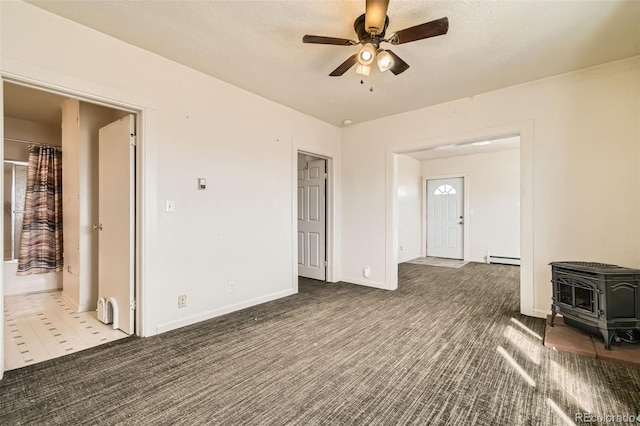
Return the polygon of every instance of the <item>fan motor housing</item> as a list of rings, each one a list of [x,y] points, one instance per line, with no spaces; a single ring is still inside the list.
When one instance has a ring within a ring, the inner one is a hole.
[[[389,23],[389,19],[388,15],[386,16],[384,26],[381,32],[375,36],[369,33],[365,28],[365,14],[361,14],[355,21],[354,24],[354,30],[358,36],[358,40],[361,41],[371,39],[372,43],[378,47],[380,39],[384,39],[385,33]],[[377,43],[374,42],[376,39]]]

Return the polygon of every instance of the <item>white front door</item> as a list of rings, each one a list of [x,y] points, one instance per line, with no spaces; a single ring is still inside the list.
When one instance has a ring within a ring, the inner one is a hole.
[[[322,280],[326,280],[325,251],[326,216],[325,205],[325,184],[326,160],[321,159],[312,161],[298,162],[298,171],[297,211],[298,219],[298,276]]]
[[[463,259],[464,255],[463,250],[463,178],[451,178],[447,179],[427,180],[427,256],[457,259]]]
[[[135,147],[132,142],[135,131],[135,120],[133,115],[129,115],[104,127],[99,130],[99,243],[98,290],[99,296],[108,300],[115,297],[118,313],[114,320],[122,331],[132,335],[134,331],[134,246],[135,224],[134,218],[135,196]]]

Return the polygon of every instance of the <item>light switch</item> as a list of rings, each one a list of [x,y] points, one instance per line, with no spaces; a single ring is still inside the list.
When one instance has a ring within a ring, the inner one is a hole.
[[[198,189],[201,190],[205,190],[206,188],[206,179],[204,178],[198,178]]]
[[[167,213],[174,213],[174,201],[168,201],[170,200],[166,201],[165,209]]]

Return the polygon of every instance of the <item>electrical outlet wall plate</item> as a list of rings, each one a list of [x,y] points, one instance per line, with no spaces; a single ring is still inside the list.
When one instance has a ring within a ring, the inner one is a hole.
[[[185,295],[181,295],[179,296],[178,297],[178,308],[185,308],[187,303],[187,296]]]
[[[363,277],[368,278],[370,277],[370,268],[368,265],[364,267],[363,272]]]

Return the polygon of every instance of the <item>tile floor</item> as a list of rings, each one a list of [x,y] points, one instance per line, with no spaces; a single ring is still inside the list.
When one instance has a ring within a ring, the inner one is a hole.
[[[405,262],[408,263],[434,266],[455,268],[459,268],[467,264],[468,262],[462,260],[452,259],[433,257],[421,257]]]
[[[113,330],[110,325],[104,324],[97,320],[95,311],[77,313],[62,300],[60,291],[7,296],[4,299],[4,328],[5,370],[10,370],[22,367],[75,352],[128,336],[120,330]]]
[[[640,367],[640,343],[633,344],[624,342],[618,343],[613,342],[610,350],[605,350],[604,345],[604,340],[598,335],[594,337],[588,333],[571,326],[565,325],[562,315],[555,318],[554,327],[550,327],[550,314],[547,318],[545,333],[544,346],[556,350],[574,353],[585,356],[631,365],[635,367]]]

